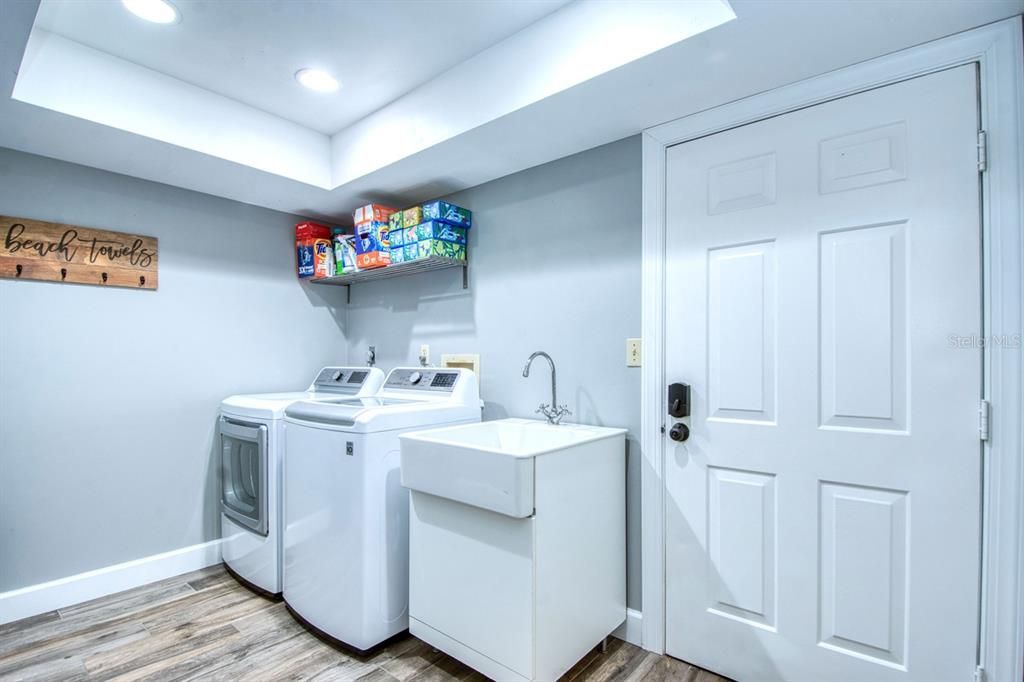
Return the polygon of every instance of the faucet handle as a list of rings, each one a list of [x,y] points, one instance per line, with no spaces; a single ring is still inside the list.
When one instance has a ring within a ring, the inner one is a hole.
[[[562,418],[567,415],[571,415],[572,413],[565,404],[557,407],[553,407],[548,404],[542,404],[535,412],[544,415],[549,423],[555,425],[559,424]]]

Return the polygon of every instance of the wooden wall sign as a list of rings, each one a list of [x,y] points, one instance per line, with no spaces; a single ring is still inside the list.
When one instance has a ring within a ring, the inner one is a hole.
[[[0,277],[146,289],[155,290],[157,286],[157,262],[158,240],[152,237],[4,216],[0,216],[0,230],[3,240],[0,244]]]

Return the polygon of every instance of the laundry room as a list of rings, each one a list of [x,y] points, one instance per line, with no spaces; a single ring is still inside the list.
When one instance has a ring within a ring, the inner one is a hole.
[[[1021,0],[289,0],[0,0],[0,629],[0,680],[128,679],[567,680],[1024,681],[1024,49]]]

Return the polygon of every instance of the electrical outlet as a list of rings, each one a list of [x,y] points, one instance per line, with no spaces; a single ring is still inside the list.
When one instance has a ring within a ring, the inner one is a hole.
[[[631,367],[637,367],[641,366],[641,338],[628,338],[626,341],[626,366]]]
[[[421,344],[419,354],[419,359],[422,366],[428,366],[430,363],[430,349],[428,344]]]

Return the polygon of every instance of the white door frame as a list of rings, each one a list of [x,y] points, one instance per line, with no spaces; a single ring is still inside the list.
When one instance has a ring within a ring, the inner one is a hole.
[[[668,147],[756,121],[958,65],[976,63],[980,66],[981,124],[988,137],[987,171],[982,174],[984,333],[987,338],[1020,334],[1024,317],[1024,151],[1024,64],[1022,57],[1022,22],[1018,16],[776,89],[645,130],[643,134],[642,332],[643,344],[641,445],[642,453],[642,645],[646,649],[663,654],[665,637],[665,544],[663,427],[666,420],[665,331],[665,209],[666,156]],[[1019,347],[986,352],[984,369],[985,397],[991,404],[991,437],[985,444],[980,665],[990,680],[1021,680],[1024,675],[1024,435],[1024,351]]]

